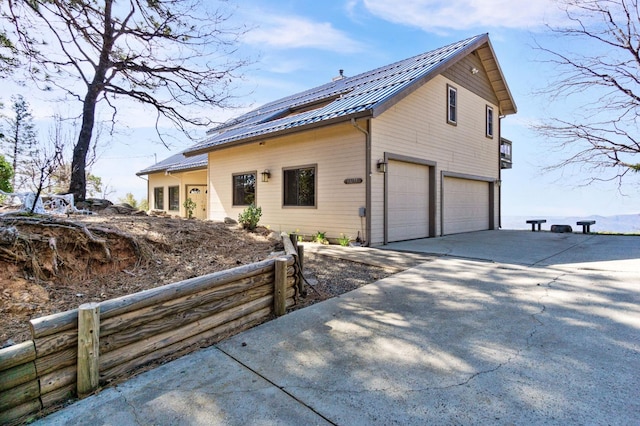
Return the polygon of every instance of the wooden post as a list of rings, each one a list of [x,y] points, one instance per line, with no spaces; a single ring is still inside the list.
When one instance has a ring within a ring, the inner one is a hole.
[[[291,233],[289,237],[295,249],[296,248],[297,250],[298,244],[298,235],[295,233]]]
[[[285,314],[286,308],[286,293],[287,271],[287,258],[277,258],[275,261],[275,272],[274,295],[274,314],[277,316],[281,316]]]
[[[304,246],[300,245],[296,246],[297,249],[298,259],[300,270],[300,274],[302,274],[304,269]]]
[[[78,313],[78,344],[77,367],[77,390],[79,398],[87,396],[98,388],[99,382],[99,341],[100,319],[100,304],[93,302],[80,305]]]
[[[304,246],[300,245],[297,248],[299,266],[300,270],[298,272],[299,276],[296,279],[298,283],[298,288],[301,296],[306,297],[307,291],[305,287],[303,274],[304,268]]]

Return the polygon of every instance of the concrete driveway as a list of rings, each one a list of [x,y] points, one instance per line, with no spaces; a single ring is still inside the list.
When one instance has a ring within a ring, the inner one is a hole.
[[[287,315],[161,367],[73,405],[38,422],[42,424],[90,424],[94,425],[155,424],[230,424],[289,425],[312,424],[363,425],[417,424],[640,424],[640,238],[591,236],[509,231],[490,231],[422,241],[432,247],[416,249],[417,241],[396,248],[436,254],[418,266],[342,296]],[[361,256],[369,252],[379,254],[383,250],[362,249]]]
[[[640,267],[640,236],[621,236],[590,234],[537,232],[517,230],[500,230],[498,231],[484,231],[451,235],[443,237],[392,243],[381,247],[382,249],[408,252],[432,254],[531,266],[562,267],[574,269],[602,269],[614,271],[638,271]]]

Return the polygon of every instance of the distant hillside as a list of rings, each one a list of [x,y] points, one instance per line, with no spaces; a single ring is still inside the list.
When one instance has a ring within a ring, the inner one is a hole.
[[[591,227],[592,232],[638,233],[640,233],[640,214],[628,214],[630,215],[602,216],[597,215],[587,216],[567,216],[563,217],[555,216],[504,216],[502,220],[502,229],[531,229],[531,225],[525,223],[527,219],[545,219],[548,221],[543,225],[543,229],[549,230],[550,226],[554,224],[571,225],[574,231],[581,231],[582,226],[576,226],[576,222],[580,220],[595,220],[596,224]]]

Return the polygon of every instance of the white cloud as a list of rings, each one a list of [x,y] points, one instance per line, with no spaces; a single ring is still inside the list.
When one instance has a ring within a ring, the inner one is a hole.
[[[387,0],[361,0],[368,11],[380,18],[395,23],[414,26],[429,32],[439,32],[445,30],[464,30],[474,28],[525,28],[529,29],[557,21],[562,13],[557,5],[557,0],[531,0],[527,1],[499,0],[404,0],[400,6],[395,2]]]
[[[245,36],[244,41],[250,44],[280,49],[309,48],[345,53],[354,53],[364,49],[362,44],[350,38],[346,33],[335,28],[328,22],[315,22],[304,17],[292,16],[282,16],[264,15],[258,28],[253,29]]]

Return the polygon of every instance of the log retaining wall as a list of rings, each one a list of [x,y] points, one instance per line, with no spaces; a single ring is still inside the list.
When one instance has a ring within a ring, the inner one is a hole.
[[[10,424],[24,421],[28,416],[61,403],[72,397],[88,395],[99,387],[142,366],[179,352],[186,352],[198,342],[206,340],[215,342],[227,336],[252,327],[274,316],[282,315],[288,307],[292,306],[303,289],[298,251],[288,238],[284,238],[286,255],[186,280],[101,302],[83,305],[77,309],[30,320],[32,340],[0,350],[0,424]]]

